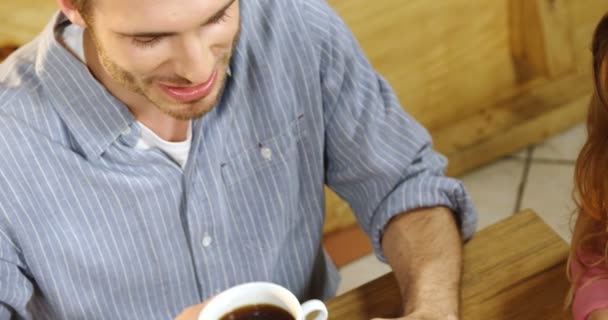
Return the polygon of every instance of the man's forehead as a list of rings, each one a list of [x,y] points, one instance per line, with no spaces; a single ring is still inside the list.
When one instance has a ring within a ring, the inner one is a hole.
[[[139,24],[152,21],[159,23],[176,23],[191,19],[200,19],[208,15],[212,15],[229,3],[234,2],[231,0],[93,0],[95,3],[94,7],[99,15],[106,21],[110,21],[121,22],[127,25],[134,24]]]

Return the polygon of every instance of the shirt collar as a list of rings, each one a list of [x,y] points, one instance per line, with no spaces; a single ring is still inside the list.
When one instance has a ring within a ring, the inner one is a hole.
[[[58,11],[40,35],[35,69],[42,82],[42,86],[46,89],[54,107],[63,120],[87,158],[92,159],[100,157],[104,151],[122,135],[135,134],[135,131],[130,129],[134,118],[126,106],[107,91],[107,89],[94,78],[85,64],[71,54],[58,40],[61,35],[62,30],[69,21],[62,13]]]

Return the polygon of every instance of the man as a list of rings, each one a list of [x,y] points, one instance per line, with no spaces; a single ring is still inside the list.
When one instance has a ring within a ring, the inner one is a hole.
[[[379,258],[388,261],[397,275],[404,297],[404,319],[456,319],[461,265],[461,238],[472,235],[477,217],[462,184],[442,175],[446,160],[432,150],[430,138],[424,129],[404,113],[389,85],[375,73],[347,28],[323,0],[57,0],[61,10],[37,38],[7,59],[0,67],[0,263],[0,319],[195,319],[205,301],[230,286],[249,281],[267,280],[286,286],[301,299],[333,297],[339,276],[321,247],[324,207],[323,184],[327,184],[350,203],[363,229],[369,234]]]

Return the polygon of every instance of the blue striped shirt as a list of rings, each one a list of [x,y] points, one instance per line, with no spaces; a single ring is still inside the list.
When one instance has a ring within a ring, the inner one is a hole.
[[[374,71],[345,25],[322,0],[241,1],[242,33],[230,65],[232,74],[220,102],[211,112],[193,123],[192,145],[187,165],[183,169],[159,149],[141,150],[134,147],[141,131],[129,110],[92,77],[85,65],[72,55],[55,39],[59,29],[68,22],[58,13],[40,35],[0,65],[0,275],[0,319],[172,319],[186,306],[194,305],[231,286],[248,281],[263,280],[285,285],[301,299],[332,297],[340,278],[321,246],[325,183],[347,200],[382,260],[380,241],[384,227],[394,215],[414,208],[441,205],[449,206],[456,214],[465,238],[475,230],[476,214],[461,182],[442,176],[447,160],[432,150],[429,133],[404,112],[389,85]]]

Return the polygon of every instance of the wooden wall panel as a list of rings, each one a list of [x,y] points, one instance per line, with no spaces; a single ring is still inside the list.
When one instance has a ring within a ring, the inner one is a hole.
[[[342,17],[358,39],[369,59],[379,72],[391,83],[406,110],[430,129],[439,128],[481,109],[487,101],[499,96],[508,96],[516,80],[516,76],[509,50],[508,17],[505,13],[508,9],[506,0],[466,0],[435,1],[419,0],[329,0],[329,2]]]
[[[568,2],[570,14],[573,24],[573,37],[575,49],[575,60],[578,68],[582,70],[590,70],[591,64],[591,58],[590,51],[593,32],[598,23],[604,14],[608,13],[608,0],[572,0]]]
[[[2,0],[0,3],[0,46],[19,44],[20,45],[31,40],[36,34],[40,32],[50,19],[52,14],[57,8],[55,0]]]

